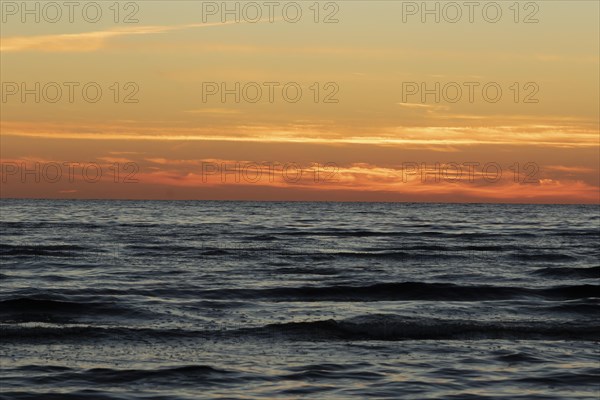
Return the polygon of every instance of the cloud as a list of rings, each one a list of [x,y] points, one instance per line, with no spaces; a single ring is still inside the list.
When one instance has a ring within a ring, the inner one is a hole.
[[[515,182],[513,174],[505,174],[500,180],[491,182],[489,177],[480,170],[474,170],[466,174],[443,173],[439,168],[429,165],[422,171],[400,167],[386,167],[365,163],[356,163],[345,166],[330,165],[326,167],[318,163],[309,163],[305,165],[296,165],[291,170],[276,162],[229,160],[175,160],[161,159],[151,161],[160,164],[162,168],[148,172],[142,172],[139,177],[141,183],[180,187],[215,187],[226,186],[243,188],[255,186],[285,188],[291,188],[323,192],[340,191],[386,193],[393,195],[418,195],[431,200],[441,195],[492,201],[509,201],[544,202],[548,201],[592,203],[600,202],[598,187],[578,180],[563,180],[547,178],[535,180],[530,183]],[[206,162],[212,165],[212,169],[205,169],[201,166]],[[296,169],[301,170],[302,174],[296,175]],[[315,176],[316,168],[321,172]]]
[[[395,103],[399,106],[406,108],[426,109],[431,110],[447,110],[450,108],[446,106],[437,106],[427,104],[413,103],[406,103],[398,102],[400,103]]]
[[[598,144],[598,130],[584,125],[545,125],[524,123],[512,125],[488,126],[385,126],[360,129],[335,125],[318,125],[293,121],[286,124],[256,125],[229,124],[207,128],[190,127],[140,126],[65,126],[24,123],[4,121],[1,125],[3,136],[35,137],[53,139],[176,142],[222,142],[289,143],[335,145],[372,145],[388,147],[398,147],[413,146],[424,147],[486,145],[529,145],[560,148],[596,148]]]
[[[239,114],[242,112],[239,110],[223,108],[206,108],[208,109],[188,110],[184,111],[187,113],[198,114],[211,114],[220,115],[235,114]]]
[[[132,160],[127,158],[121,157],[98,157],[98,160],[109,163],[114,163],[112,164],[119,163],[124,163],[122,164],[133,162]]]
[[[548,166],[544,166],[544,170],[572,173],[590,173],[595,172],[594,169],[586,167],[578,166],[572,166],[554,165],[550,165]]]
[[[199,28],[215,26],[222,26],[233,22],[220,23],[190,24],[171,26],[141,26],[122,28],[118,28],[101,31],[86,32],[69,34],[62,34],[8,37],[2,39],[0,43],[0,51],[5,52],[42,51],[43,52],[92,52],[105,48],[110,40],[121,37],[140,35],[157,34],[194,28]]]
[[[297,190],[313,194],[321,199],[329,199],[337,193],[371,193],[372,198],[381,201],[409,197],[423,201],[437,201],[442,197],[447,201],[523,202],[600,203],[600,189],[597,184],[545,174],[525,184],[524,175],[516,181],[513,172],[490,178],[489,172],[485,172],[481,165],[472,169],[463,168],[461,173],[450,164],[418,163],[384,166],[373,163],[324,164],[317,162],[289,163],[278,161],[203,158],[197,159],[142,158],[136,161],[135,175],[136,189],[144,187],[147,193],[161,193],[167,188],[177,188],[221,190],[226,188],[232,193],[268,193],[272,189]],[[12,173],[7,176],[6,196],[27,185],[41,197],[48,193],[49,187],[33,182],[21,182],[20,175]],[[74,180],[67,182],[75,187],[61,189],[59,193],[66,194],[77,193],[84,197],[97,185],[85,185],[80,165],[75,167]],[[24,158],[20,159],[2,159],[2,163],[13,162],[21,168],[23,162],[29,170],[41,159]],[[101,168],[110,171],[114,160],[99,156]],[[115,185],[114,177],[108,174],[97,183]],[[118,198],[123,185],[109,187],[113,197]],[[61,160],[43,160],[62,165]]]

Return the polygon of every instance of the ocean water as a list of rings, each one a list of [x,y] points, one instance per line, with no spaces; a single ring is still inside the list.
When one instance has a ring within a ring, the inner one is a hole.
[[[0,399],[48,399],[351,398],[462,399],[598,399],[600,376],[600,316],[599,312],[600,248],[600,210],[598,206],[548,205],[305,203],[4,200],[0,202],[1,241],[0,346]]]

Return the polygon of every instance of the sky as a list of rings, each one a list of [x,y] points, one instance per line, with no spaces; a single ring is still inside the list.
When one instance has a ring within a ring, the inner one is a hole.
[[[199,1],[75,2],[72,10],[60,2],[1,2],[0,72],[2,76],[0,153],[2,198],[84,198],[152,199],[477,202],[540,203],[600,203],[600,58],[599,3],[595,1],[539,1],[457,2],[388,1],[206,2]]]

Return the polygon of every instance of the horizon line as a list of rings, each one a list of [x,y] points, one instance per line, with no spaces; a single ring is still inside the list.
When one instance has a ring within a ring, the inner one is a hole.
[[[426,201],[367,201],[345,200],[262,200],[240,199],[146,199],[124,198],[51,198],[33,197],[29,198],[25,197],[0,197],[0,201],[15,200],[54,201],[118,201],[141,202],[237,202],[260,203],[340,203],[345,204],[349,203],[366,204],[420,204],[443,205],[461,205],[465,204],[474,205],[555,205],[560,206],[565,205],[588,206],[600,206],[600,199],[595,203],[570,203],[566,202],[562,203],[524,202],[485,202],[479,201],[467,202],[454,202],[450,201],[446,202]]]

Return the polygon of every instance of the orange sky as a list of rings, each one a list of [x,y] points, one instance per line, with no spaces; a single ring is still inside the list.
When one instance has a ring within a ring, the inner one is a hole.
[[[457,15],[439,2],[440,21],[412,7],[422,2],[359,1],[345,2],[296,2],[280,2],[270,18],[264,6],[260,19],[240,1],[239,23],[232,14],[221,15],[212,2],[173,1],[121,2],[117,16],[111,2],[100,2],[100,15],[75,9],[70,22],[66,8],[58,22],[50,22],[57,10],[40,8],[39,22],[21,10],[19,2],[2,2],[1,68],[2,80],[0,155],[2,166],[1,197],[68,198],[195,199],[600,203],[599,3],[590,1],[521,2],[517,14],[512,2],[499,2],[501,15],[496,23],[488,1],[473,11],[471,23],[467,8],[458,22],[448,21]]]

